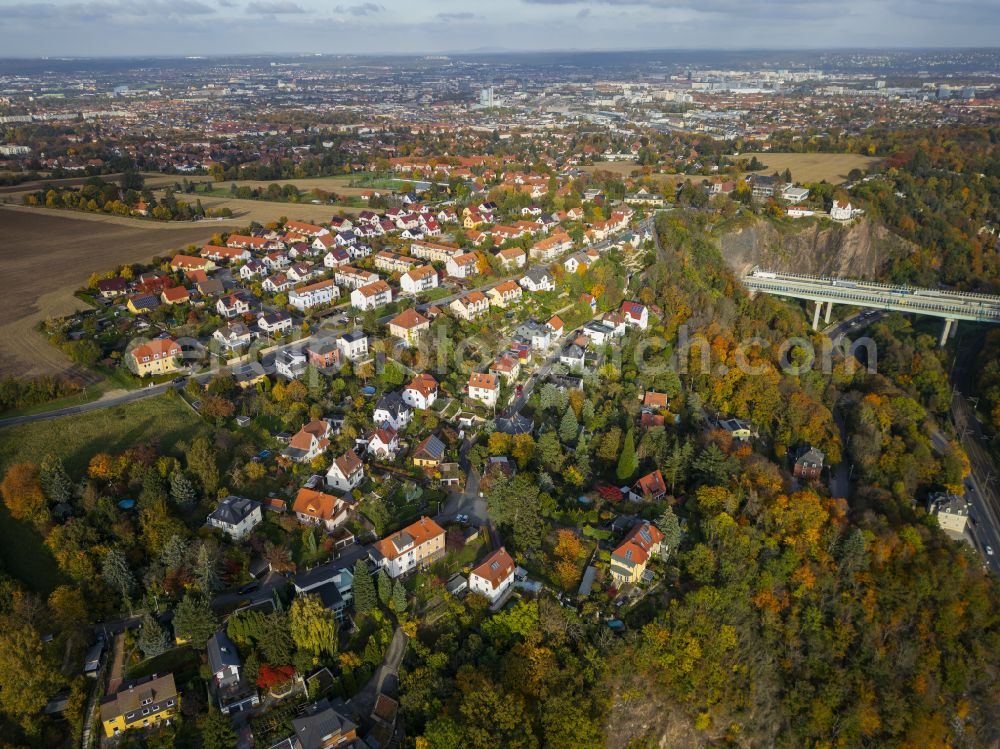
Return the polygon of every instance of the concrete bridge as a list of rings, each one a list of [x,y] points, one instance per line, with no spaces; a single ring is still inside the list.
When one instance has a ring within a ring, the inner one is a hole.
[[[1000,296],[935,289],[927,289],[863,281],[771,272],[754,267],[742,280],[751,293],[761,292],[784,297],[809,300],[816,303],[812,329],[819,329],[821,315],[829,324],[833,305],[838,304],[939,317],[946,321],[939,341],[942,346],[954,335],[959,320],[1000,324]]]

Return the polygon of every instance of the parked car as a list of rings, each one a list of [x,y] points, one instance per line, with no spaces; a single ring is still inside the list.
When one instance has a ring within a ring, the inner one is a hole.
[[[257,591],[260,587],[260,583],[255,581],[247,584],[243,586],[238,589],[237,593],[241,595],[245,595]]]

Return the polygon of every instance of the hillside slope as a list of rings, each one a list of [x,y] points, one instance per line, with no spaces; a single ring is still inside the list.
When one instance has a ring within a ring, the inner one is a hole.
[[[719,246],[725,260],[735,272],[742,274],[756,265],[771,271],[871,279],[880,278],[890,257],[910,254],[916,247],[894,234],[880,223],[864,219],[845,225],[816,221],[810,221],[790,226],[780,225],[764,219],[757,219],[750,224],[725,233],[719,238]]]

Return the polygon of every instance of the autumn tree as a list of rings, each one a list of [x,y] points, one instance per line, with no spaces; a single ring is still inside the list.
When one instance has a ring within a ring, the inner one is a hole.
[[[29,521],[37,525],[43,524],[49,519],[45,496],[40,485],[38,468],[35,464],[25,462],[12,465],[8,470],[0,486],[0,490],[6,506],[12,517],[18,520]]]
[[[338,628],[335,613],[324,607],[317,597],[307,595],[296,598],[291,607],[289,624],[291,636],[297,649],[311,653],[315,659],[325,655],[333,656],[337,651],[337,634]]]
[[[219,484],[219,470],[213,449],[207,437],[201,436],[194,440],[187,452],[187,466],[200,480],[204,493],[210,496],[215,494]]]
[[[0,620],[0,711],[19,724],[31,735],[38,729],[42,710],[50,698],[58,689],[62,679],[52,654],[46,652],[41,633],[35,627],[25,623],[16,623],[7,618]]]

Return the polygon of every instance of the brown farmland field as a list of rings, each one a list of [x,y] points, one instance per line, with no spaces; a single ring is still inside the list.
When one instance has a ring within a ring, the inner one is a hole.
[[[118,265],[146,261],[157,255],[167,255],[189,244],[203,244],[221,225],[211,221],[200,225],[162,223],[56,210],[0,207],[0,258],[8,288],[0,299],[0,375],[81,374],[69,359],[34,330],[35,325],[48,317],[66,315],[86,306],[73,296],[74,291],[84,285],[92,272],[106,271]]]
[[[847,180],[848,173],[855,168],[863,171],[871,165],[880,161],[881,158],[852,154],[812,153],[775,153],[753,154],[747,153],[740,156],[748,159],[754,156],[767,166],[764,173],[781,172],[789,168],[794,181],[802,183],[820,182],[824,180],[833,184],[839,184]]]
[[[199,198],[204,208],[229,208],[233,213],[233,219],[227,220],[230,224],[234,222],[245,225],[252,221],[264,224],[277,221],[281,217],[316,223],[328,222],[332,216],[343,212],[349,215],[355,215],[364,209],[329,205],[317,205],[306,203],[289,203],[215,197],[203,195],[190,195],[182,198],[193,202],[195,197]],[[207,221],[207,225],[217,225],[215,221]]]

